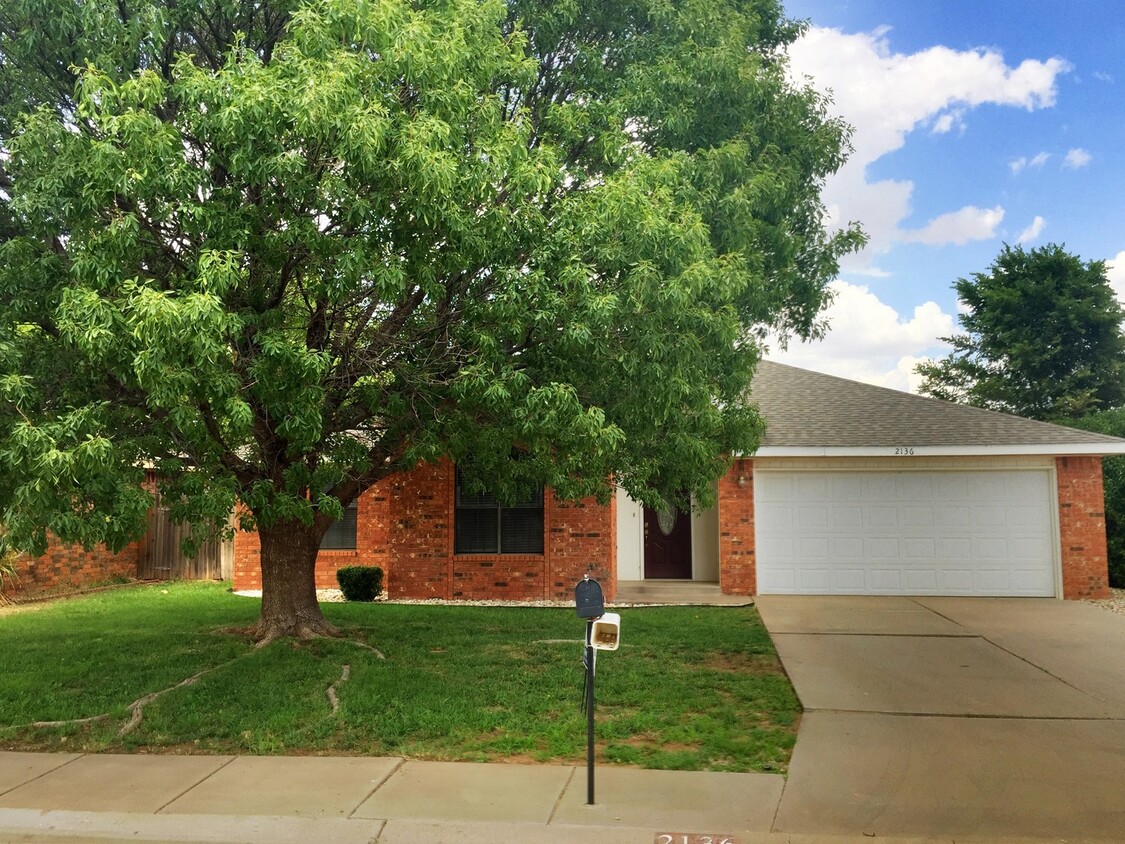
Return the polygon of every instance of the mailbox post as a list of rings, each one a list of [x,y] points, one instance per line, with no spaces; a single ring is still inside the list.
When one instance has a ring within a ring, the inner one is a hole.
[[[605,613],[604,597],[599,583],[586,575],[577,585],[575,591],[577,616],[586,620],[586,631],[584,661],[586,671],[585,694],[585,707],[587,718],[587,805],[594,805],[595,800],[594,769],[595,745],[594,738],[595,716],[595,697],[594,690],[596,658],[596,650],[617,650],[620,637],[620,617],[617,613]]]

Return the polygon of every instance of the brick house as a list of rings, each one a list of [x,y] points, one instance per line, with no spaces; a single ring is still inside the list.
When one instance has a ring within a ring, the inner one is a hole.
[[[317,568],[318,587],[335,587],[335,569],[350,564],[381,565],[390,597],[462,599],[573,599],[574,584],[587,572],[600,581],[609,599],[641,583],[704,584],[728,596],[776,593],[1102,597],[1108,590],[1101,456],[1125,453],[1125,440],[930,399],[762,361],[750,392],[767,422],[767,432],[756,454],[737,459],[716,485],[716,506],[691,513],[653,512],[619,491],[610,504],[560,501],[548,490],[513,507],[502,507],[489,496],[463,495],[455,467],[448,461],[391,477],[367,491],[326,537]],[[258,536],[241,532],[235,540],[234,579],[236,588],[260,587]]]

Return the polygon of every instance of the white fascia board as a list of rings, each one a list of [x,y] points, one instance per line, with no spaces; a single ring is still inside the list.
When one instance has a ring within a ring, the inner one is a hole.
[[[923,457],[1031,456],[1096,456],[1125,455],[1125,443],[1092,443],[1033,445],[956,446],[936,446],[914,445],[904,442],[902,446],[820,447],[771,446],[759,448],[756,452],[738,457],[749,459],[756,457],[894,457],[900,458]]]

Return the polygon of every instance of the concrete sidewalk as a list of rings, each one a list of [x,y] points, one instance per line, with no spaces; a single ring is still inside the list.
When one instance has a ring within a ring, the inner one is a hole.
[[[587,806],[586,768],[407,761],[398,758],[82,755],[0,752],[0,841],[105,840],[199,842],[337,842],[343,844],[445,841],[470,842],[516,841],[527,842],[654,842],[660,833],[694,833],[746,844],[767,839],[784,783],[782,776],[599,768],[596,773],[597,805]]]
[[[350,844],[416,844],[423,842],[562,844],[597,841],[609,844],[871,844],[921,844],[950,838],[844,836],[771,832],[785,783],[779,775],[707,773],[599,767],[596,773],[596,805],[586,805],[586,769],[581,767],[425,762],[395,758],[96,755],[0,752],[0,842],[129,842],[133,844],[243,842]],[[958,844],[1042,841],[1058,839],[957,837]]]

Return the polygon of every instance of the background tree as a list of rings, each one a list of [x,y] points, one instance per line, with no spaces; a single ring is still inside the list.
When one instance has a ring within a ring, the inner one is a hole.
[[[955,287],[965,312],[958,318],[965,333],[941,339],[953,345],[953,351],[943,360],[921,364],[915,369],[925,377],[919,391],[932,396],[1042,420],[1067,421],[1096,411],[1120,407],[1125,400],[1125,338],[1122,334],[1122,310],[1106,277],[1104,261],[1085,262],[1054,244],[1028,251],[1006,245],[987,271],[956,282]]]
[[[2,240],[0,244],[0,506],[14,543],[41,552],[49,530],[65,541],[119,546],[142,532],[150,496],[140,487],[144,466],[155,467],[174,519],[219,525],[237,501],[262,541],[263,604],[256,636],[332,634],[316,603],[313,570],[322,533],[365,488],[420,461],[453,458],[504,497],[541,482],[567,498],[609,494],[609,477],[650,503],[706,491],[731,452],[755,447],[761,422],[743,403],[763,331],[813,335],[839,257],[862,240],[856,227],[827,235],[818,190],[842,161],[847,135],[816,93],[787,80],[784,49],[800,33],[775,0],[577,2],[448,0],[316,0],[312,2],[9,0],[0,29]]]

